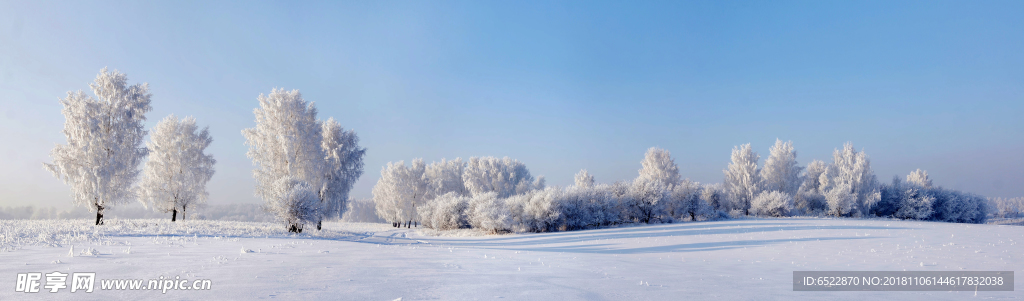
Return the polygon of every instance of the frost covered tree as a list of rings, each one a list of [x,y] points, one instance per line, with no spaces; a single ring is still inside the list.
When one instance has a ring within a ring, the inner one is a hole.
[[[794,197],[794,201],[796,209],[806,214],[819,214],[824,213],[827,209],[827,205],[824,194],[822,181],[828,181],[823,176],[827,171],[829,167],[825,162],[818,160],[814,160],[807,166],[803,182]]]
[[[731,158],[732,161],[724,171],[725,175],[724,185],[730,197],[736,205],[737,209],[743,210],[745,215],[749,215],[750,204],[753,199],[760,191],[761,182],[759,170],[757,164],[760,158],[752,149],[749,143],[733,148]]]
[[[254,110],[256,121],[256,127],[243,130],[249,150],[246,155],[252,159],[255,166],[253,173],[256,183],[255,195],[264,200],[266,209],[279,217],[290,231],[302,230],[302,224],[311,220],[308,216],[319,216],[320,206],[279,207],[290,204],[284,200],[274,199],[287,195],[278,190],[283,189],[279,182],[286,178],[293,182],[297,181],[303,183],[291,183],[288,191],[308,187],[315,190],[323,185],[324,152],[322,148],[322,125],[317,119],[317,110],[314,104],[304,100],[298,90],[273,89],[269,95],[261,94],[258,98],[260,106]],[[292,209],[312,210],[314,212],[297,212]],[[293,216],[281,215],[284,213],[299,215]]]
[[[641,163],[642,167],[639,171],[639,175],[637,181],[657,182],[663,186],[669,188],[680,183],[680,176],[678,167],[674,162],[669,151],[660,148],[652,147],[646,153],[644,158]]]
[[[1019,217],[1024,210],[1024,197],[1019,197],[1015,198],[990,198],[990,205],[993,209],[996,217],[1011,218]]]
[[[791,196],[796,194],[802,182],[800,174],[803,168],[799,166],[796,160],[797,154],[793,147],[792,141],[784,142],[778,139],[770,149],[770,155],[766,160],[760,175],[763,182],[763,190],[768,191],[779,191]]]
[[[443,230],[465,228],[469,227],[469,222],[467,218],[466,213],[470,199],[464,195],[454,192],[449,192],[435,198],[420,208],[418,211],[423,226],[434,229]]]
[[[472,196],[491,192],[495,192],[499,198],[505,198],[517,194],[521,194],[534,189],[534,179],[523,162],[506,157],[500,159],[493,157],[471,157],[463,174],[463,180],[466,187]]]
[[[835,216],[847,216],[851,214],[855,208],[856,202],[856,196],[849,191],[851,191],[850,184],[846,183],[841,183],[835,185],[825,193],[825,199],[828,206],[827,214]]]
[[[67,93],[67,97],[59,101],[63,106],[62,112],[66,119],[63,132],[67,140],[67,145],[58,145],[50,152],[54,163],[44,163],[44,167],[71,188],[72,198],[76,205],[83,205],[96,212],[96,225],[102,225],[104,209],[126,202],[135,197],[131,188],[140,173],[138,166],[149,151],[141,146],[146,132],[144,128],[145,114],[151,110],[151,96],[146,83],[128,86],[126,75],[117,71],[109,72],[105,67],[90,86],[96,98],[92,98],[81,91]]]
[[[716,214],[715,210],[712,204],[708,202],[706,198],[703,198],[703,187],[701,184],[687,180],[685,180],[671,188],[670,195],[670,204],[667,204],[666,210],[671,217],[678,220],[683,220],[688,219],[692,221],[703,220],[714,218]]]
[[[439,162],[434,162],[426,166],[423,176],[427,186],[426,199],[433,199],[449,193],[454,193],[458,196],[466,196],[468,193],[463,180],[463,174],[467,164],[460,158],[452,160],[443,159]]]
[[[189,117],[179,120],[172,114],[159,122],[151,131],[151,141],[147,142],[149,154],[138,189],[139,201],[148,208],[172,213],[172,221],[176,220],[179,211],[184,219],[187,208],[195,208],[205,203],[207,197],[206,184],[212,178],[216,161],[212,155],[204,154],[205,149],[213,142],[207,127],[199,131],[195,118]]]
[[[358,146],[358,138],[353,131],[345,131],[333,118],[324,123],[318,120],[315,104],[304,100],[298,90],[273,89],[270,94],[258,96],[260,106],[254,110],[256,127],[243,130],[249,150],[246,155],[252,159],[255,166],[253,173],[257,183],[255,194],[267,203],[266,209],[272,212],[294,212],[283,208],[273,208],[286,203],[272,198],[284,196],[278,190],[277,183],[285,178],[306,183],[318,198],[317,205],[310,207],[300,207],[314,211],[302,216],[313,216],[313,218],[281,217],[284,222],[307,222],[316,223],[319,230],[322,219],[338,217],[342,214],[352,185],[362,173],[365,149]],[[287,224],[289,230],[302,230],[301,224]]]
[[[701,186],[700,197],[703,201],[709,205],[712,209],[724,212],[727,212],[731,210],[729,202],[727,200],[727,193],[723,187],[723,185],[719,183],[712,184],[704,184]]]
[[[877,180],[870,166],[870,162],[865,152],[857,152],[851,143],[847,142],[842,150],[836,149],[833,155],[834,162],[826,170],[821,181],[823,191],[829,191],[825,196],[832,195],[834,200],[846,199],[838,195],[847,194],[852,198],[853,202],[848,211],[844,205],[835,208],[829,207],[830,214],[842,216],[866,214],[876,201],[880,201],[880,193]],[[844,204],[841,202],[834,202],[830,200],[828,204]],[[830,192],[835,189],[840,189],[840,192]]]
[[[629,193],[627,197],[623,198],[623,202],[626,208],[626,219],[636,222],[649,223],[655,220],[661,220],[666,208],[667,201],[671,200],[671,190],[661,181],[647,181],[636,179],[630,187]]]
[[[427,184],[424,179],[425,166],[422,159],[414,159],[411,166],[405,166],[404,161],[390,162],[381,170],[381,177],[373,188],[372,192],[378,216],[390,222],[395,226],[400,226],[404,223],[408,228],[413,221],[418,221],[417,207],[423,205],[427,191]]]
[[[929,178],[927,171],[920,169],[918,169],[907,175],[906,179],[908,183],[912,183],[921,186],[925,188],[932,188],[932,182]]]
[[[322,123],[322,142],[321,147],[325,154],[324,162],[322,167],[323,185],[320,190],[321,208],[320,218],[317,222],[317,228],[320,229],[320,224],[323,219],[341,218],[348,207],[347,202],[349,198],[349,194],[354,184],[363,173],[364,164],[363,159],[367,149],[359,146],[359,139],[356,133],[352,130],[345,131],[333,117]]]
[[[593,187],[595,183],[594,178],[585,168],[575,175],[575,185],[578,187],[582,187],[586,188]]]

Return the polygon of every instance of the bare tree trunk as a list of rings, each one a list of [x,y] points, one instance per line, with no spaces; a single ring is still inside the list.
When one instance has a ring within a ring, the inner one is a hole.
[[[96,225],[101,225],[103,224],[102,217],[103,219],[102,209],[103,211],[103,206],[97,205],[97,210]]]
[[[176,221],[177,211],[176,209],[172,209],[172,222],[175,222]]]
[[[317,230],[320,231],[322,226],[322,221],[318,221],[317,226]]]

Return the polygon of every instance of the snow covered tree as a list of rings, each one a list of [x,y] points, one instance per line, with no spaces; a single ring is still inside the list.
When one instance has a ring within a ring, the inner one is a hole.
[[[727,192],[720,183],[716,183],[712,184],[703,184],[701,187],[700,196],[701,200],[708,204],[713,209],[718,211],[727,212],[731,210],[730,204],[727,200]]]
[[[206,184],[212,178],[216,161],[212,155],[204,154],[205,149],[213,142],[207,127],[199,131],[194,118],[189,117],[179,120],[173,114],[161,120],[152,130],[151,141],[147,142],[149,158],[145,165],[142,178],[138,190],[139,201],[148,208],[172,213],[172,221],[176,220],[179,210],[184,220],[187,208],[195,208],[205,203],[207,197]]]
[[[639,175],[636,181],[652,181],[660,183],[663,187],[670,187],[680,183],[680,178],[678,166],[674,162],[669,151],[660,148],[652,147],[646,152],[645,157],[641,162],[642,167],[639,171]]]
[[[821,184],[824,191],[841,188],[854,200],[849,212],[845,211],[845,207],[841,208],[830,208],[831,214],[856,215],[867,214],[870,208],[881,198],[876,177],[871,169],[869,160],[865,152],[857,152],[849,141],[844,146],[843,150],[836,149],[833,155],[834,161],[822,176]],[[841,194],[836,192],[831,195],[837,197]]]
[[[807,167],[803,182],[794,198],[794,203],[797,210],[806,214],[820,214],[827,211],[827,204],[825,198],[825,191],[821,190],[824,187],[823,180],[828,181],[823,176],[828,169],[827,163],[819,160],[813,160]]]
[[[322,148],[322,125],[317,119],[317,110],[314,104],[304,100],[298,90],[286,91],[282,89],[275,89],[268,95],[261,94],[258,99],[261,106],[253,110],[256,120],[256,127],[243,130],[249,150],[246,155],[252,159],[255,166],[253,173],[256,183],[255,195],[264,199],[266,210],[276,213],[279,219],[287,223],[286,227],[291,231],[302,229],[302,225],[297,223],[310,221],[309,216],[319,216],[320,206],[301,206],[296,208],[313,210],[313,213],[297,212],[292,208],[278,207],[290,204],[288,200],[274,199],[287,195],[280,191],[279,183],[285,179],[304,183],[291,183],[288,191],[308,186],[316,194],[323,185],[324,152]],[[300,214],[301,216],[290,216],[281,214]]]
[[[495,192],[499,198],[505,198],[517,194],[521,194],[534,189],[533,178],[523,162],[506,157],[500,159],[493,157],[471,157],[463,174],[463,180],[466,187],[472,196],[491,192]]]
[[[352,130],[345,131],[334,118],[329,118],[322,126],[322,142],[321,147],[325,155],[324,162],[322,167],[323,177],[323,185],[320,190],[321,208],[320,220],[317,221],[317,228],[320,229],[320,224],[322,219],[340,218],[348,207],[347,203],[351,189],[363,172],[364,165],[363,160],[367,149],[359,147],[359,139],[356,133]]]
[[[855,208],[856,196],[851,193],[851,189],[849,183],[841,183],[833,186],[824,194],[828,207],[828,214],[834,216],[847,216],[851,214]]]
[[[117,71],[109,72],[105,67],[90,86],[96,98],[87,95],[82,91],[68,92],[67,98],[59,100],[63,107],[62,112],[66,119],[63,132],[67,140],[67,145],[57,145],[51,152],[53,163],[44,163],[45,168],[71,187],[72,199],[76,205],[83,205],[96,212],[96,225],[103,224],[103,210],[128,201],[135,197],[131,188],[140,173],[138,166],[149,151],[141,145],[146,134],[144,127],[145,114],[151,110],[151,96],[146,83],[127,86],[127,75]]]
[[[649,223],[656,220],[662,220],[666,205],[671,198],[669,186],[666,186],[663,181],[647,181],[636,179],[630,187],[628,197],[624,198],[623,201],[626,208],[626,219],[634,222]]]
[[[580,187],[588,188],[594,186],[595,180],[593,176],[585,168],[575,175],[575,186]]]
[[[898,190],[897,198],[898,196],[897,208],[892,215],[897,218],[923,220],[932,216],[934,212],[933,205],[936,199],[928,190],[916,185],[904,185],[894,181],[894,185]]]
[[[925,188],[932,188],[932,181],[930,180],[927,172],[921,169],[918,169],[908,174],[906,178],[908,183],[912,183],[921,186]]]
[[[413,221],[418,221],[417,207],[424,204],[425,196],[428,187],[424,179],[425,166],[422,159],[416,159],[412,161],[411,167],[405,165],[404,161],[390,162],[381,170],[381,177],[373,188],[372,192],[378,215],[396,226],[400,226],[404,223],[409,227]]]
[[[1011,218],[1019,217],[1024,210],[1024,197],[1019,197],[1015,198],[991,198],[990,201],[991,207],[995,210],[996,217]]]
[[[691,221],[705,220],[713,218],[717,215],[713,206],[703,197],[703,185],[687,180],[685,180],[680,183],[672,187],[669,193],[670,204],[667,204],[666,210],[671,217],[678,220],[684,220],[688,218]]]
[[[460,157],[454,160],[449,160],[443,159],[439,162],[434,162],[427,165],[423,176],[427,186],[427,192],[426,199],[431,200],[449,193],[454,193],[459,196],[464,196],[469,195],[463,181],[463,175],[466,165]]]
[[[311,207],[313,218],[286,217],[280,220],[288,222],[315,222],[319,230],[322,219],[338,217],[342,214],[352,185],[362,173],[365,149],[358,147],[358,138],[353,131],[345,131],[333,118],[324,123],[318,120],[315,104],[304,100],[298,90],[275,89],[268,95],[261,94],[258,98],[261,107],[254,109],[256,127],[242,130],[249,148],[247,156],[252,159],[255,166],[253,173],[257,183],[255,194],[267,203],[267,210],[275,212],[293,212],[279,208],[269,208],[272,204],[281,205],[286,203],[271,198],[283,196],[275,192],[277,183],[285,178],[307,183],[319,200],[316,206]],[[288,230],[301,229],[303,225],[287,224]]]
[[[732,161],[724,171],[725,175],[724,185],[730,197],[736,204],[737,209],[743,210],[745,215],[749,215],[750,204],[753,199],[761,190],[761,181],[760,174],[757,164],[760,158],[752,149],[749,143],[733,148],[731,157]]]
[[[763,190],[768,191],[779,191],[791,196],[796,194],[802,182],[800,175],[803,168],[798,166],[796,159],[796,152],[791,141],[784,142],[778,139],[770,149],[770,154],[765,163],[760,175],[763,182]]]

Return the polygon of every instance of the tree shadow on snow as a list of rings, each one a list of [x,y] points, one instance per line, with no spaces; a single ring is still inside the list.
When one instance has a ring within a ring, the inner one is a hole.
[[[543,252],[589,253],[596,254],[630,254],[695,252],[706,251],[713,251],[763,246],[775,244],[794,242],[844,240],[865,239],[869,237],[819,237],[817,238],[777,239],[771,240],[745,240],[737,241],[696,243],[634,248],[616,249],[610,248],[616,246],[613,244],[596,244],[573,246],[559,246],[519,249],[516,250]]]
[[[442,238],[427,238],[432,243],[436,243],[455,246],[476,247],[520,247],[619,239],[660,238],[665,237],[711,235],[740,235],[744,234],[795,231],[838,230],[892,230],[911,229],[900,227],[858,226],[850,225],[797,225],[785,223],[688,223],[649,227],[636,227],[535,234],[513,235],[502,237],[489,237],[470,239]]]

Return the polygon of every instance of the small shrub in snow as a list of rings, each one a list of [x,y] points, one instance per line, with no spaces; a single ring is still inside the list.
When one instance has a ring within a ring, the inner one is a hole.
[[[777,191],[761,192],[753,201],[751,207],[751,213],[756,215],[765,216],[782,217],[790,215],[794,207],[793,203],[793,199],[788,193]]]
[[[318,207],[320,203],[317,195],[308,183],[291,177],[287,177],[279,180],[274,187],[273,193],[270,199],[268,200],[266,209],[287,225],[289,230],[293,232],[301,232],[304,224],[312,222],[319,218]]]

